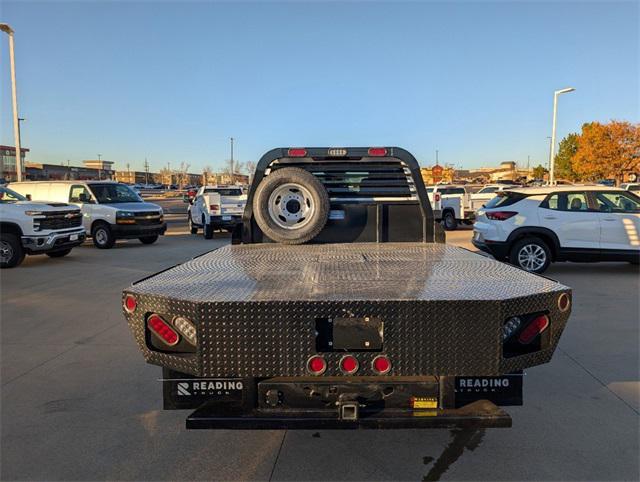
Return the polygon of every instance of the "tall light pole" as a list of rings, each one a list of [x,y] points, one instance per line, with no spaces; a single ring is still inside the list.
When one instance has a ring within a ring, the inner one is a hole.
[[[101,154],[97,154],[99,163],[98,164],[98,175],[99,179],[97,180],[101,180]]]
[[[553,118],[552,127],[551,145],[550,152],[550,163],[549,184],[554,186],[555,182],[555,176],[554,169],[555,163],[554,156],[555,152],[556,134],[557,112],[557,104],[559,95],[571,92],[575,90],[575,88],[570,87],[564,89],[558,90],[554,92]]]
[[[13,114],[14,134],[16,153],[16,176],[18,182],[22,181],[22,167],[20,133],[17,99],[17,92],[15,66],[14,41],[14,31],[7,23],[0,23],[0,30],[8,34],[9,38],[10,70],[11,68],[12,96]]]
[[[230,160],[230,165],[232,184],[234,181],[234,159],[233,154],[234,142],[234,138],[230,136],[230,155],[231,153]]]

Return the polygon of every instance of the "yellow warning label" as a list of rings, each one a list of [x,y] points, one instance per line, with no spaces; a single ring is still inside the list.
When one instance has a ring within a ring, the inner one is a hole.
[[[433,409],[438,408],[438,403],[437,398],[433,397],[413,397],[411,400],[412,408],[417,409]]]

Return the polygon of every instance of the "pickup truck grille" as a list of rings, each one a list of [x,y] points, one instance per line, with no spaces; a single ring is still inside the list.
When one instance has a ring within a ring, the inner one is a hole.
[[[156,211],[157,212],[134,212],[134,218],[137,225],[152,225],[161,224],[161,216],[160,212]]]
[[[38,218],[34,219],[34,228],[42,230],[57,230],[78,227],[82,225],[82,215],[80,210],[74,210],[68,211],[53,211],[44,213],[44,218]]]
[[[272,169],[293,166],[302,168],[312,173],[319,178],[327,190],[331,201],[338,203],[389,201],[410,201],[417,202],[418,198],[413,180],[410,171],[401,161],[388,161],[372,162],[364,161],[357,163],[330,162],[296,163],[290,162],[272,165]]]

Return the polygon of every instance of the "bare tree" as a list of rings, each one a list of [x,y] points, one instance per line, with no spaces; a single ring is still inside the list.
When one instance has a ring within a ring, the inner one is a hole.
[[[174,174],[176,178],[176,182],[181,190],[185,185],[189,184],[189,178],[188,171],[190,167],[190,164],[181,161],[179,168],[174,171]]]
[[[215,177],[216,177],[211,167],[206,165],[203,169],[202,174],[202,178],[203,185],[214,184],[215,184]]]

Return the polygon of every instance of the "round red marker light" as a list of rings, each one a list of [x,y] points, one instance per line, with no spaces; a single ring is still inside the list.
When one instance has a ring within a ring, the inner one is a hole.
[[[559,296],[558,301],[558,308],[559,308],[561,312],[566,312],[570,307],[570,298],[568,294],[564,293]]]
[[[372,365],[373,370],[379,374],[385,374],[389,372],[391,368],[391,364],[388,358],[385,356],[380,355],[373,360]]]
[[[132,295],[131,294],[127,294],[124,299],[123,305],[126,312],[129,313],[133,313],[135,310],[137,306],[137,302],[136,298]]]
[[[348,374],[353,374],[358,370],[359,366],[358,360],[354,357],[350,355],[346,355],[341,359],[340,364],[340,368],[343,373]]]
[[[315,375],[320,375],[326,371],[327,364],[324,358],[316,355],[310,358],[307,363],[307,368],[309,372]]]

